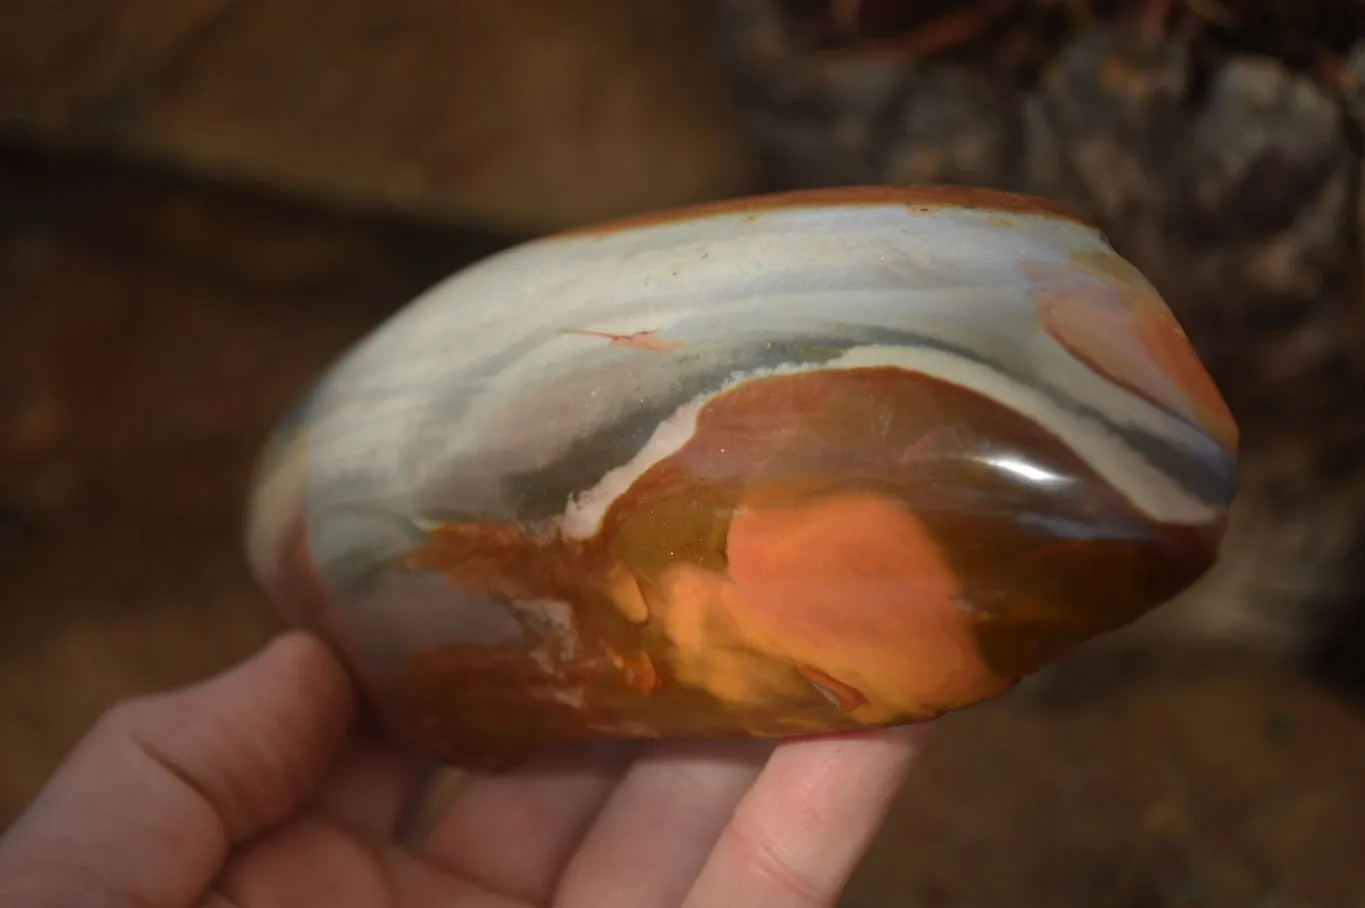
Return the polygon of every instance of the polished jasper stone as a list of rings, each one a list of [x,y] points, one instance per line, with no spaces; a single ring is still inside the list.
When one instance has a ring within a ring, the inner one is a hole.
[[[576,231],[512,249],[451,277],[376,331],[328,373],[270,443],[252,500],[249,534],[253,566],[286,613],[339,648],[394,731],[423,750],[464,762],[504,759],[553,740],[624,736],[787,736],[919,721],[994,695],[1091,636],[1127,623],[1185,590],[1214,562],[1234,486],[1236,427],[1215,387],[1159,295],[1092,227],[1041,200],[975,190],[844,189],[753,198]]]

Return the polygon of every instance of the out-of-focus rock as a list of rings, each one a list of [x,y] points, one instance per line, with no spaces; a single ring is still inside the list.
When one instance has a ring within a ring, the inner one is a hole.
[[[717,4],[718,42],[735,83],[749,133],[764,154],[766,179],[780,186],[822,186],[873,183],[909,184],[952,183],[1002,188],[1010,185],[1021,146],[1018,102],[1012,91],[987,75],[967,67],[921,64],[904,54],[812,51],[811,36],[801,31],[774,0],[725,0]]]
[[[214,175],[242,179],[346,205],[370,206],[518,231],[532,231],[747,191],[754,176],[750,147],[739,134],[721,75],[711,59],[705,5],[676,0],[499,0],[394,0],[383,4],[359,0],[188,0],[184,3],[14,0],[0,12],[0,122],[7,131],[40,143],[131,152]]]
[[[766,157],[766,178],[780,186],[828,186],[882,183],[882,157],[888,124],[896,99],[904,89],[910,68],[904,61],[868,58],[849,61],[815,61],[808,70],[794,74],[803,90],[786,99],[779,95],[772,98],[773,104],[753,107],[747,120],[761,148],[781,147],[783,153]]]
[[[1016,169],[1022,146],[1022,125],[1014,96],[982,74],[960,67],[938,67],[926,70],[906,86],[895,109],[889,114],[888,143],[881,155],[881,181],[893,184],[951,183],[1005,188],[1017,183]]]
[[[1235,317],[1246,318],[1247,306],[1272,300],[1320,298],[1326,292],[1340,253],[1351,158],[1333,100],[1311,81],[1269,58],[1237,56],[1214,72],[1206,92],[1196,93],[1185,52],[1174,39],[1153,38],[1136,31],[1096,30],[1065,49],[1026,104],[1029,149],[1025,186],[1092,215],[1139,266],[1152,271],[1155,282],[1181,297],[1199,297],[1214,289],[1236,288]]]

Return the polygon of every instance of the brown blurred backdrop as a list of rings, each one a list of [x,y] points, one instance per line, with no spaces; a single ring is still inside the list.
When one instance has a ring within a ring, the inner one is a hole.
[[[7,0],[0,14],[0,824],[10,821],[97,714],[118,698],[193,680],[243,657],[279,626],[242,562],[240,512],[252,460],[275,418],[331,359],[435,279],[511,241],[588,220],[771,187],[854,182],[967,182],[1037,191],[1089,213],[1169,297],[1244,425],[1243,491],[1224,562],[1206,583],[1147,622],[1092,646],[1003,700],[951,716],[847,896],[847,906],[1365,906],[1365,718],[1351,684],[1361,677],[1359,552],[1365,536],[1365,361],[1359,218],[1365,62],[1357,4],[767,0],[335,0]]]

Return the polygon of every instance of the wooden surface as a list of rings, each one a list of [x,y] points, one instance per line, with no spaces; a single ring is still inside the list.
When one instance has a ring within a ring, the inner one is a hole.
[[[520,229],[543,229],[741,192],[753,179],[752,153],[741,137],[720,72],[711,64],[706,6],[685,0],[389,0],[119,0],[9,0],[0,11],[0,130],[47,145],[119,150],[200,172],[252,181],[314,198]]]

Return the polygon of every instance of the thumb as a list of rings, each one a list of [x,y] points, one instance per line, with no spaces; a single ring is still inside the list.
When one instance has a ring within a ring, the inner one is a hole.
[[[320,781],[353,722],[357,705],[347,675],[323,644],[306,634],[289,632],[254,657],[223,674],[190,688],[126,702],[109,711],[69,756],[23,816],[0,841],[0,904],[177,908],[193,904],[216,875],[235,844],[283,820],[300,807]]]

